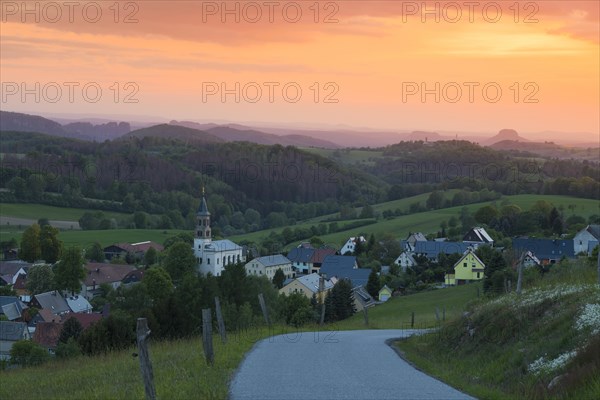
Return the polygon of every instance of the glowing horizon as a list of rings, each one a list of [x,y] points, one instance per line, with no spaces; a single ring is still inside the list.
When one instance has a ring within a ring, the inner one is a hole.
[[[272,10],[260,2],[227,2],[231,14],[223,13],[222,2],[119,2],[118,11],[113,2],[103,3],[102,18],[93,23],[94,2],[81,3],[72,13],[59,1],[63,17],[57,19],[56,10],[35,2],[29,3],[30,14],[23,13],[20,2],[3,2],[0,40],[3,111],[97,115],[147,115],[180,120],[266,121],[284,124],[347,125],[399,131],[412,129],[467,132],[496,132],[503,128],[513,128],[520,132],[600,132],[600,70],[598,2],[591,1],[553,2],[479,2],[471,14],[467,2],[443,2],[436,12],[434,1],[421,8],[422,2],[318,2],[275,2]],[[103,91],[99,99],[85,97],[78,89],[92,82]],[[69,82],[77,83],[72,103],[68,98]],[[571,140],[593,141],[599,138],[581,134]],[[301,5],[302,16],[294,23],[296,5]],[[39,93],[39,103],[32,92],[23,96],[22,88]],[[251,22],[258,9],[263,15],[256,23]],[[61,97],[56,101],[56,85],[62,90]],[[462,14],[459,18],[454,4],[460,5]],[[79,11],[87,4],[87,15]],[[222,88],[231,91],[223,97]],[[500,7],[501,18],[494,12]]]

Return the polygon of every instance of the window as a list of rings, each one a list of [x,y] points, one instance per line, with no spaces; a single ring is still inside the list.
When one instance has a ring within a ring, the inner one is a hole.
[[[477,272],[477,277],[479,280],[480,276],[480,272]]]
[[[217,264],[219,264],[219,258],[217,258],[216,261]]]
[[[210,264],[210,258],[207,259],[207,264]]]
[[[200,264],[202,264],[202,260],[203,261],[201,257],[198,259]]]
[[[467,268],[465,267],[467,267],[467,263],[465,261],[463,264],[463,267]]]

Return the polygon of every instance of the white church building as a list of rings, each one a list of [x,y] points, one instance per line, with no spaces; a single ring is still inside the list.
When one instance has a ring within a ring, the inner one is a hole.
[[[206,276],[209,272],[214,276],[220,276],[227,265],[245,261],[242,247],[229,240],[212,240],[210,224],[210,216],[204,194],[196,217],[196,224],[193,250],[198,263],[198,269],[201,274]]]

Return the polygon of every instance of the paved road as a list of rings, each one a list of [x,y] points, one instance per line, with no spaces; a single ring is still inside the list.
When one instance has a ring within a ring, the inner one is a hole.
[[[230,388],[230,400],[351,400],[432,399],[471,399],[473,398],[417,370],[404,361],[385,343],[386,339],[405,337],[418,331],[394,330],[366,330],[362,331],[321,332],[318,337],[313,333],[303,333],[299,335],[277,336],[259,342],[245,359],[236,374]]]

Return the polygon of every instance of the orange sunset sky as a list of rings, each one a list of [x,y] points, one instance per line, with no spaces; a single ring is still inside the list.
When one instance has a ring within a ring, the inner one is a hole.
[[[76,2],[72,9],[63,2],[30,2],[26,11],[22,2],[2,1],[1,50],[2,110],[46,114],[148,116],[160,119],[277,123],[302,126],[341,125],[403,131],[424,130],[495,133],[502,128],[514,128],[520,132],[569,131],[572,140],[598,141],[600,100],[599,1],[402,2],[392,1],[203,2],[199,1]],[[80,88],[90,82],[103,91],[97,102],[86,101]],[[221,83],[234,92],[239,82],[239,104],[234,93],[221,98]],[[65,82],[77,82],[71,102]],[[40,95],[22,93],[23,86],[34,92],[38,82]],[[421,83],[433,92],[421,98]],[[269,100],[269,88],[264,82],[272,82],[273,98]],[[281,90],[287,84],[288,101]],[[62,87],[62,95],[57,97],[56,86]],[[127,95],[138,103],[125,102]],[[472,100],[466,82],[471,82]],[[436,103],[436,81],[440,84]],[[263,91],[259,98],[256,86]],[[459,100],[457,87],[463,92]]]

